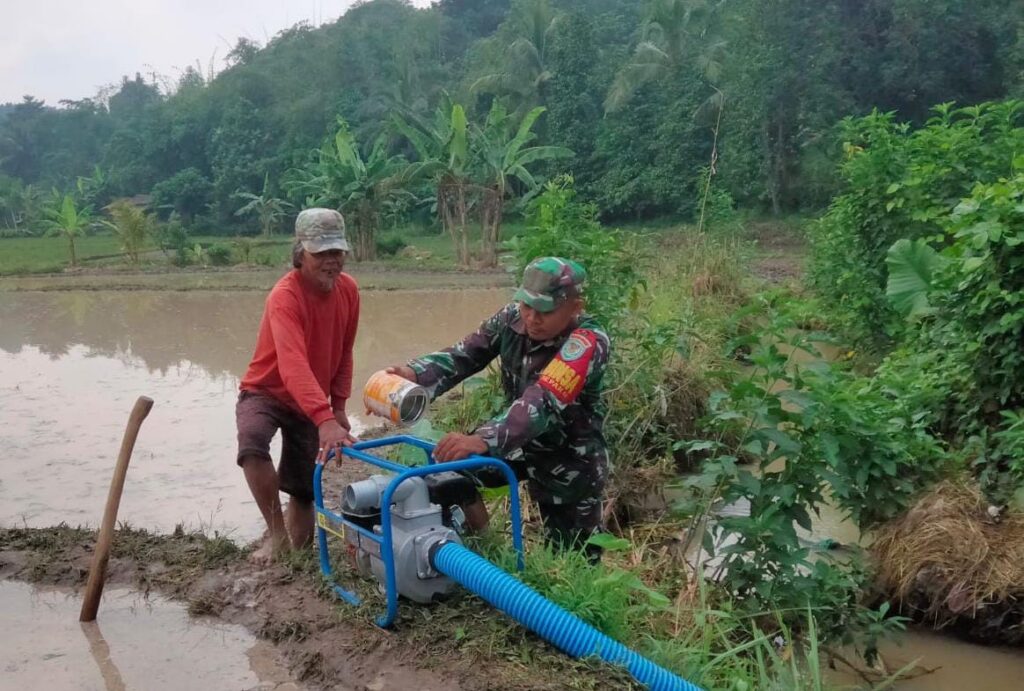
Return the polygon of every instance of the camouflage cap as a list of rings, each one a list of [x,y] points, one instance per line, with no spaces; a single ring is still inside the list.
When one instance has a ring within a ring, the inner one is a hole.
[[[586,271],[581,265],[574,261],[558,257],[544,257],[533,260],[525,269],[521,286],[515,294],[514,299],[524,303],[541,312],[549,312],[554,310],[569,298],[580,295],[586,276]]]
[[[350,246],[346,238],[344,218],[337,210],[323,208],[310,208],[300,212],[295,223],[295,232],[296,238],[302,245],[303,249],[314,254],[330,250],[337,250],[350,251]]]

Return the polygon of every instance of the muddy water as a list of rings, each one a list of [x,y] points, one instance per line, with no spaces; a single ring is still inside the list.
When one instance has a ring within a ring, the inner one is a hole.
[[[898,642],[882,644],[880,651],[890,675],[910,664],[914,670],[908,674],[917,675],[896,683],[891,687],[899,691],[1016,691],[1024,687],[1024,650],[978,646],[923,630],[912,630],[901,636]],[[825,677],[835,689],[871,689],[871,685],[848,668],[842,667],[833,672],[826,672]],[[847,659],[855,659],[852,653]]]
[[[97,524],[101,515],[113,465],[128,412],[137,396],[146,394],[156,401],[136,447],[118,517],[136,526],[171,531],[177,523],[217,530],[245,542],[262,532],[257,512],[235,463],[234,410],[238,382],[251,355],[265,294],[253,292],[81,292],[55,293],[1,293],[0,302],[0,525]],[[452,342],[474,328],[510,296],[507,289],[466,289],[442,291],[363,292],[360,328],[355,347],[354,399],[350,407],[356,432],[376,421],[363,418],[356,397],[372,371]]]
[[[41,589],[20,582],[0,581],[0,611],[4,612],[5,631],[17,631],[17,636],[6,636],[0,650],[1,687],[7,689],[97,690],[118,691],[129,689],[194,689],[201,688],[291,690],[302,688],[290,679],[271,644],[259,642],[242,627],[190,619],[182,605],[152,596],[145,599],[132,591],[110,588],[105,590],[100,621],[84,625],[77,622],[81,599],[59,590]]]

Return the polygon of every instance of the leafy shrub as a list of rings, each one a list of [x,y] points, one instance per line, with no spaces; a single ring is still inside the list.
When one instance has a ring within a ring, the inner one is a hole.
[[[740,219],[734,200],[727,190],[713,185],[709,192],[705,210],[705,226],[712,229],[727,230],[736,230],[739,225]]]
[[[172,214],[168,221],[163,223],[156,222],[153,227],[152,233],[154,241],[159,249],[166,255],[170,252],[174,252],[180,255],[190,246],[189,232],[176,214]]]
[[[205,250],[210,263],[215,266],[227,266],[233,263],[231,247],[223,244],[215,243]]]
[[[1024,151],[1024,102],[1009,101],[955,109],[949,103],[935,108],[936,115],[923,128],[912,131],[909,125],[896,122],[894,114],[876,112],[862,118],[843,121],[846,159],[840,170],[847,190],[836,198],[814,232],[813,284],[835,310],[840,326],[857,340],[885,346],[901,334],[904,326],[884,296],[887,275],[885,261],[888,250],[897,240],[922,238],[941,234],[943,222],[960,199],[969,194],[976,183],[992,183],[1006,174],[1014,152]]]
[[[213,184],[197,168],[187,168],[176,173],[171,177],[156,184],[152,190],[152,203],[155,208],[172,211],[187,219],[191,219],[204,211],[213,191]]]
[[[943,221],[943,232],[917,241],[894,243],[889,252],[890,274],[888,292],[895,308],[907,317],[910,330],[907,346],[888,356],[878,378],[892,386],[895,375],[899,388],[906,392],[935,430],[953,441],[966,442],[984,490],[996,501],[1006,502],[1024,480],[1015,463],[1016,443],[1008,440],[1018,428],[1014,421],[1024,406],[1024,305],[1021,298],[1024,284],[1024,155],[1018,155],[1011,165],[1018,171],[1012,177],[976,186],[971,195],[958,204]]]
[[[120,240],[121,248],[131,264],[138,266],[140,259],[140,254],[148,240],[155,222],[154,218],[142,209],[125,200],[118,200],[108,207],[113,222],[104,222]]]
[[[409,245],[402,236],[393,235],[388,237],[378,237],[376,240],[377,254],[384,256],[393,256]]]
[[[943,254],[949,261],[940,283],[935,322],[941,326],[947,324],[967,338],[961,341],[961,349],[969,360],[978,404],[989,413],[999,409],[1024,407],[1024,252],[1024,153],[1013,161],[1019,172],[1013,178],[975,187],[973,194],[957,206],[952,215],[948,233],[942,240],[949,245]]]
[[[598,221],[596,206],[577,202],[572,177],[562,176],[544,186],[544,192],[532,202],[527,215],[527,231],[507,242],[514,255],[516,276],[520,275],[530,261],[542,256],[560,256],[572,259],[582,264],[587,272],[586,299],[588,312],[598,318],[612,336],[629,331],[626,315],[643,287],[643,279],[639,271],[637,250],[623,234],[603,228]]]
[[[709,454],[698,476],[685,481],[697,499],[681,503],[680,509],[691,516],[691,525],[700,532],[714,503],[749,503],[749,515],[725,516],[715,520],[702,544],[712,556],[719,537],[722,581],[749,612],[779,609],[790,626],[800,625],[793,616],[812,608],[826,638],[836,637],[861,617],[857,597],[866,579],[854,557],[844,562],[812,558],[797,529],[812,530],[812,516],[824,502],[826,490],[863,530],[902,512],[918,492],[941,475],[947,458],[939,445],[899,402],[870,387],[869,382],[820,361],[811,334],[799,332],[788,315],[776,313],[773,305],[758,301],[748,309],[768,314],[771,322],[758,333],[739,337],[729,348],[748,347],[751,369],[738,373],[732,369],[711,374],[725,385],[711,395],[704,438],[677,442],[685,451]],[[813,365],[800,365],[801,355],[811,354]]]

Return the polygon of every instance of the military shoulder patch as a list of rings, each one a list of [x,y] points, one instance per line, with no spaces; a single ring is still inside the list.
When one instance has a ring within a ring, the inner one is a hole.
[[[596,337],[592,332],[585,330],[578,330],[573,332],[552,361],[542,370],[538,383],[543,388],[549,391],[564,404],[572,403],[584,388],[589,365],[596,349]]]
[[[584,356],[594,344],[581,332],[574,332],[562,347],[558,355],[566,362],[572,362],[579,359]]]

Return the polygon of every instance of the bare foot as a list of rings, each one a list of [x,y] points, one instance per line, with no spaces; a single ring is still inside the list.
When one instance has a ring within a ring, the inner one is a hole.
[[[289,548],[287,537],[280,539],[268,534],[265,535],[261,544],[249,557],[249,561],[254,564],[260,566],[268,566],[283,555]]]

